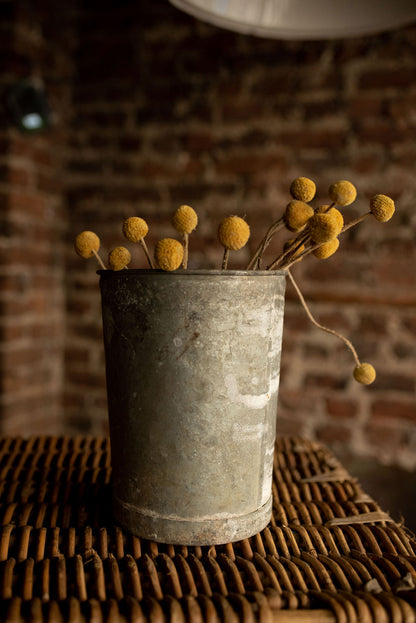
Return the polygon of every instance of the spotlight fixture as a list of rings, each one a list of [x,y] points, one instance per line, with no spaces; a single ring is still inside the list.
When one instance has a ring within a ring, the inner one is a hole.
[[[51,114],[45,91],[42,88],[31,81],[22,81],[12,86],[8,91],[6,95],[6,106],[13,123],[22,133],[36,133],[44,130],[50,127],[51,123]]]
[[[416,20],[416,0],[261,0],[170,0],[171,4],[199,19],[227,29],[264,37],[280,39],[333,39],[373,34],[401,27]]]

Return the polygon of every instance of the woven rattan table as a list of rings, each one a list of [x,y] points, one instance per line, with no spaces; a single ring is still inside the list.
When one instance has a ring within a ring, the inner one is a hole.
[[[0,548],[0,622],[98,623],[153,622],[194,623],[227,621],[302,622],[410,622],[416,620],[416,564],[414,536],[391,519],[360,487],[325,447],[300,439],[282,439],[276,446],[274,484],[274,514],[270,526],[250,539],[233,544],[204,548],[166,545],[145,541],[124,532],[113,522],[110,503],[110,451],[108,439],[89,437],[38,437],[29,439],[5,438],[0,440],[0,514],[2,525]]]

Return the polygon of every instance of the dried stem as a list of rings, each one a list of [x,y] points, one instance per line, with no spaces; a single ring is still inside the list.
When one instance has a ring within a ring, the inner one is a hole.
[[[303,259],[304,256],[309,254],[321,246],[322,246],[323,242],[318,244],[314,244],[307,248],[292,259],[289,263],[284,265],[283,268],[286,269],[290,268],[293,264]]]
[[[229,249],[225,248],[223,258],[222,265],[221,269],[224,270],[228,269],[227,268],[229,256]]]
[[[290,271],[291,270],[287,270],[287,273],[305,311],[308,317],[315,326],[320,329],[337,337],[343,341],[351,351],[358,367],[361,364],[356,351],[354,347],[350,341],[341,334],[337,332],[322,325],[316,321],[307,305],[305,300],[301,292]]]
[[[283,217],[277,221],[270,226],[261,242],[252,258],[246,268],[246,270],[255,269],[259,269],[261,264],[262,257],[265,250],[269,244],[274,234],[284,225],[284,221]]]
[[[344,226],[341,231],[341,233],[345,232],[346,231],[350,228],[358,224],[364,220],[365,218],[371,214],[371,211],[368,212],[363,214],[358,217],[345,225]]]
[[[156,268],[155,267],[150,255],[148,248],[143,237],[142,239],[141,237],[140,241],[139,241],[143,249],[149,264],[152,269]]]
[[[187,270],[188,260],[188,246],[189,236],[187,233],[183,233],[183,242],[184,254],[183,258],[182,267]]]
[[[103,270],[106,270],[106,267],[100,257],[98,253],[93,249],[92,250],[92,251],[96,258]]]
[[[332,202],[329,206],[328,204],[327,210],[326,208],[325,213],[329,211],[331,208],[336,206],[337,205],[336,202]],[[319,205],[315,210],[315,212],[319,209]]]
[[[304,256],[309,254],[321,246],[323,243],[314,244],[307,248],[301,253],[297,256],[293,258],[291,262],[283,266],[283,268],[287,269],[291,267],[295,263],[301,260]],[[353,220],[345,225],[342,229],[339,235],[340,235],[352,227],[358,224],[364,220],[367,216],[371,214],[371,210]]]
[[[302,231],[295,239],[293,243],[284,251],[281,254],[266,270],[273,270],[277,268],[284,268],[284,261],[287,257],[291,258],[292,255],[305,243],[309,236],[308,231],[304,232]]]

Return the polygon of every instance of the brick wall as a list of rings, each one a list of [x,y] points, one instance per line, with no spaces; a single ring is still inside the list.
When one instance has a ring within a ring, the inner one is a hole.
[[[95,261],[76,258],[71,241],[81,229],[94,229],[101,237],[103,258],[114,245],[122,244],[121,223],[124,217],[137,214],[149,220],[151,248],[159,237],[174,234],[169,221],[174,208],[187,202],[197,210],[201,223],[191,240],[190,266],[219,268],[222,252],[214,237],[220,218],[231,213],[246,215],[254,233],[249,248],[233,255],[231,267],[243,266],[267,226],[283,212],[291,179],[301,174],[312,178],[318,183],[318,202],[326,202],[328,184],[338,179],[351,179],[360,191],[356,203],[345,211],[348,219],[368,209],[368,198],[377,191],[391,195],[398,205],[397,215],[385,226],[369,219],[346,235],[338,255],[324,262],[309,258],[294,269],[294,274],[318,319],[352,338],[361,358],[372,362],[379,372],[375,385],[364,389],[350,378],[354,362],[341,342],[311,326],[288,284],[278,423],[280,432],[303,434],[324,440],[340,452],[348,450],[410,467],[415,467],[415,361],[416,349],[415,302],[415,176],[416,26],[368,38],[323,42],[270,41],[220,30],[180,13],[166,2],[126,0],[85,4],[79,13],[77,25],[78,48],[72,60],[76,69],[72,84],[72,109],[66,146],[64,182],[68,221],[65,243],[66,332],[63,431],[106,431],[106,403],[99,295]],[[134,266],[146,266],[137,249],[133,249]]]
[[[22,2],[0,2],[2,55],[1,74],[2,103],[10,86],[23,79],[34,78],[43,82],[55,116],[53,129],[45,134],[23,136],[12,126],[2,108],[0,200],[1,204],[0,259],[0,367],[1,371],[0,430],[2,434],[23,434],[59,431],[62,420],[63,349],[65,324],[64,287],[64,237],[66,230],[66,216],[63,197],[62,157],[65,144],[65,118],[70,96],[71,61],[68,56],[70,41],[67,36],[64,16],[58,31],[56,17],[48,6],[32,6]]]
[[[245,215],[253,230],[252,249],[268,224],[280,214],[287,202],[289,182],[297,175],[311,176],[318,184],[318,200],[325,202],[328,185],[338,179],[351,179],[359,189],[358,201],[345,213],[351,218],[368,209],[368,198],[377,191],[391,195],[397,201],[398,213],[386,226],[369,220],[347,235],[337,256],[322,263],[311,257],[293,271],[318,319],[351,337],[362,359],[371,361],[379,371],[376,383],[368,388],[356,385],[351,376],[354,361],[340,341],[313,328],[288,285],[278,424],[280,432],[304,434],[322,439],[342,451],[347,449],[413,467],[414,463],[416,409],[415,400],[415,230],[414,203],[416,184],[414,176],[416,119],[414,115],[416,27],[378,36],[331,42],[284,42],[263,40],[219,30],[183,15],[165,3],[125,3],[123,10],[95,9],[83,13],[74,98],[74,115],[67,175],[72,237],[83,228],[93,228],[102,238],[104,258],[111,246],[123,243],[119,227],[124,216],[142,214],[151,223],[150,243],[172,232],[168,218],[181,202],[193,205],[200,216],[200,226],[191,241],[191,265],[219,268],[221,253],[214,236],[219,219],[231,213]],[[67,425],[75,429],[101,430],[105,425],[105,399],[98,288],[94,262],[83,263],[71,254],[68,258],[68,316],[70,343],[67,354],[66,403]],[[248,252],[242,251],[231,260],[234,266],[244,265]],[[134,265],[145,266],[138,253]]]

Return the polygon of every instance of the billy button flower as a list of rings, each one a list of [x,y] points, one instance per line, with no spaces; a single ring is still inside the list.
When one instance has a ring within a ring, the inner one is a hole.
[[[184,250],[182,245],[177,239],[165,238],[158,241],[155,250],[155,258],[159,267],[165,271],[173,271],[179,268],[183,260]]]
[[[196,227],[198,223],[198,217],[194,209],[187,205],[181,205],[175,212],[172,221],[173,225],[178,232],[182,234],[184,251],[183,264],[183,268],[187,269],[188,259],[188,254],[189,236]]]
[[[368,385],[374,382],[376,376],[376,372],[374,368],[371,364],[363,362],[355,367],[354,372],[353,370],[353,375],[356,381],[362,384]]]
[[[393,200],[389,197],[382,194],[378,194],[370,199],[370,210],[374,217],[380,222],[387,222],[393,215],[395,211],[395,205]]]
[[[344,342],[351,352],[356,363],[356,366],[353,371],[353,376],[357,382],[368,385],[372,383],[376,377],[376,372],[372,365],[367,363],[361,363],[358,357],[358,355],[351,341],[341,334],[336,331],[321,324],[315,319],[306,302],[302,294],[298,285],[294,279],[290,270],[288,268],[287,274],[294,288],[309,319],[317,328],[335,336]]]
[[[98,253],[100,246],[100,239],[94,232],[90,231],[84,231],[76,236],[75,243],[75,249],[77,254],[81,257],[87,259],[94,255],[98,261],[101,267],[105,270],[106,268],[100,257]]]
[[[144,239],[148,232],[149,228],[145,220],[139,217],[128,217],[124,222],[122,227],[124,236],[131,242],[137,243],[138,242],[142,247],[151,268],[154,268],[154,266]]]
[[[330,205],[321,205],[323,206],[319,206],[316,210],[316,213],[325,213],[331,215],[333,219],[337,221],[338,225],[341,231],[344,225],[344,219],[342,214],[337,208],[333,207]]]
[[[125,247],[119,246],[112,250],[109,254],[108,258],[108,262],[111,269],[115,271],[119,271],[127,267],[131,260],[131,255],[129,251]]]
[[[316,244],[321,244],[332,240],[338,236],[343,227],[343,220],[342,216],[338,210],[333,208],[326,212],[316,212],[309,222],[308,226],[312,242]]]
[[[300,201],[307,202],[311,201],[314,197],[316,193],[316,186],[314,182],[310,179],[305,177],[297,177],[291,184],[290,189],[290,193],[293,198]]]
[[[287,228],[288,229],[293,232],[298,232],[303,230],[309,220],[314,214],[313,208],[303,201],[299,200],[292,200],[286,207],[284,215],[284,221]]]
[[[369,204],[370,210],[351,221],[343,227],[343,232],[361,222],[369,215],[373,215],[376,220],[380,222],[386,222],[391,219],[395,211],[395,205],[393,200],[385,195],[379,194],[371,197]]]
[[[227,268],[229,253],[230,250],[238,250],[245,246],[250,236],[250,229],[245,220],[237,216],[230,216],[223,219],[218,228],[218,237],[220,242],[224,248],[224,255],[222,265],[223,271]]]
[[[344,207],[349,205],[355,201],[357,195],[357,191],[354,185],[350,182],[346,180],[342,180],[334,183],[330,185],[329,190],[329,196],[332,202],[340,206]]]
[[[322,244],[316,248],[312,251],[313,255],[319,259],[326,259],[333,255],[338,249],[340,244],[338,238],[334,238],[334,239]]]

